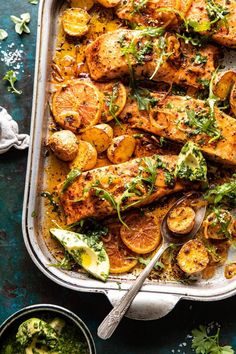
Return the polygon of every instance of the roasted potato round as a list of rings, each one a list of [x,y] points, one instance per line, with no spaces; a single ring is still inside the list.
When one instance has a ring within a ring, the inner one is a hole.
[[[120,0],[98,0],[96,1],[102,5],[107,8],[111,8],[117,6],[120,2]]]
[[[81,139],[90,143],[95,147],[98,153],[100,153],[106,150],[109,146],[112,140],[113,136],[113,131],[111,127],[107,124],[99,124],[89,128],[81,135]]]
[[[87,33],[89,28],[88,25],[89,20],[90,22],[90,16],[87,12],[86,10],[79,8],[71,8],[66,10],[65,10],[62,15],[62,25],[65,32],[67,34],[71,36],[80,37]]]
[[[88,142],[81,140],[79,140],[77,157],[76,155],[75,159],[71,162],[70,161],[69,167],[72,169],[78,168],[82,171],[86,171],[94,168],[97,162],[97,152],[94,146],[92,145]]]
[[[230,106],[231,110],[235,117],[236,115],[236,83],[235,83],[232,88],[230,95]]]
[[[226,232],[230,233],[230,229],[232,218],[232,216],[230,212],[226,210],[222,209],[219,211],[219,215],[218,218],[215,212],[213,212],[207,216],[203,223],[204,230],[204,234],[205,238],[210,239],[216,239],[218,240],[227,238],[227,236]],[[223,229],[221,223],[225,224]],[[228,223],[228,226],[225,230],[225,225],[227,225]]]
[[[167,220],[167,224],[169,229],[173,232],[179,234],[188,234],[192,229],[194,225],[195,221],[195,212],[191,207],[185,206],[181,206],[174,208],[169,214]]]
[[[225,100],[229,95],[233,85],[235,83],[236,77],[236,72],[229,70],[231,71],[227,71],[222,74],[218,76],[214,84],[213,89],[214,94],[222,100]]]
[[[76,135],[69,130],[62,130],[57,132],[56,132],[51,135],[48,140],[48,144],[47,144],[56,156],[60,159],[64,161],[72,161],[76,156],[78,152],[78,141]]]
[[[93,7],[94,3],[94,0],[67,0],[70,5],[70,7],[77,8],[81,8],[88,11],[89,10]]]
[[[226,265],[224,270],[224,274],[226,279],[231,279],[236,276],[236,263],[234,262],[235,263],[231,263]]]
[[[197,273],[205,269],[209,261],[208,253],[203,243],[197,240],[191,240],[189,241],[183,245],[179,252],[177,257],[177,261],[179,266],[184,272],[188,274],[192,274]]]
[[[125,162],[129,160],[134,152],[135,148],[136,141],[134,140],[136,139],[131,136],[127,135],[122,135],[113,139],[111,144],[107,150],[107,154],[108,158],[112,163],[117,164]]]

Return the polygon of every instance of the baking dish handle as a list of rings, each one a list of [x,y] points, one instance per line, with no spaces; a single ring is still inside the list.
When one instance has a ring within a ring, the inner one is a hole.
[[[148,292],[139,292],[133,301],[130,307],[125,316],[132,319],[141,320],[153,320],[161,318],[168,314],[175,306],[181,298],[181,296],[176,294],[172,294]],[[125,291],[119,290],[109,290],[106,294],[109,300],[113,306],[123,297]]]

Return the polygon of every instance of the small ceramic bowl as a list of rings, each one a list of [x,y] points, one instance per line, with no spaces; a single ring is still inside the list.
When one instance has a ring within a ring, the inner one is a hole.
[[[48,314],[56,317],[60,317],[64,319],[68,322],[73,324],[73,325],[77,326],[83,335],[87,343],[89,350],[89,354],[96,354],[96,350],[94,342],[91,334],[89,330],[85,324],[77,315],[65,308],[56,305],[48,304],[39,304],[35,305],[29,306],[18,311],[12,315],[3,322],[0,327],[0,342],[7,338],[9,332],[10,334],[15,327],[16,331],[19,325],[26,320],[32,317],[40,317],[41,314]],[[1,342],[0,345],[1,348]]]

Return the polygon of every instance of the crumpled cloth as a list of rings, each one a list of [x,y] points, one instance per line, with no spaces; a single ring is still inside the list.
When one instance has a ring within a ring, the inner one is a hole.
[[[17,122],[12,118],[4,108],[0,106],[0,154],[2,154],[6,152],[12,147],[14,147],[21,150],[26,149],[29,145],[29,140],[30,138],[28,134],[18,134],[19,130]]]

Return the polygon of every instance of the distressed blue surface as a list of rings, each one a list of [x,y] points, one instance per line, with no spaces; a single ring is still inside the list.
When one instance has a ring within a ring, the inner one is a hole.
[[[236,298],[213,303],[203,303],[183,301],[178,304],[171,314],[163,319],[157,321],[141,322],[124,319],[120,326],[111,339],[105,342],[96,337],[96,328],[111,308],[105,296],[92,294],[79,293],[65,289],[53,283],[40,273],[29,257],[23,243],[21,228],[21,217],[27,153],[12,150],[3,156],[0,155],[0,323],[12,313],[27,305],[38,303],[53,303],[67,307],[77,313],[86,323],[94,336],[97,348],[99,354],[159,354],[176,353],[188,354],[192,352],[189,345],[190,341],[187,339],[188,347],[181,345],[185,340],[186,335],[190,333],[192,329],[200,324],[206,324],[212,321],[216,321],[222,325],[222,338],[225,343],[230,343],[236,350],[236,321],[235,310]],[[37,6],[29,4],[27,0],[0,0],[0,28],[7,29],[9,35],[8,39],[0,43],[0,78],[10,69],[1,61],[2,55],[1,51],[6,51],[14,43],[12,50],[23,49],[23,63],[20,69],[19,81],[17,85],[24,93],[18,97],[7,92],[7,85],[0,79],[0,102],[18,122],[21,132],[29,132],[32,94],[36,36]],[[31,12],[31,20],[30,25],[31,35],[18,36],[14,31],[14,25],[8,17],[13,14],[17,16],[25,12]]]

